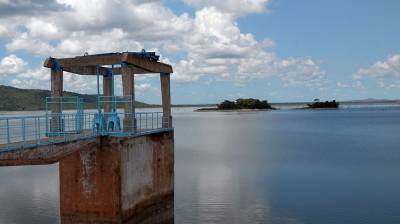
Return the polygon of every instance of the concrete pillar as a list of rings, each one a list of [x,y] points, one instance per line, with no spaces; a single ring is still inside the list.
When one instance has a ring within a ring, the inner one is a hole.
[[[112,79],[111,75],[107,75],[109,76],[103,76],[103,96],[112,96]],[[112,106],[111,102],[107,102],[103,103],[104,108],[104,114],[105,112],[107,117],[107,113],[110,113],[112,108]],[[105,98],[106,101],[111,101],[111,98]]]
[[[57,69],[53,68],[51,70],[51,97],[55,97],[51,99],[50,109],[52,114],[50,122],[50,131],[53,132],[59,132],[63,130],[63,123],[62,116],[60,115],[62,112],[61,101],[60,97],[62,97],[63,87],[63,70],[60,68]]]
[[[168,128],[172,127],[172,122],[171,107],[171,103],[170,84],[170,74],[168,73],[162,73],[160,74],[161,88],[162,99],[163,115],[163,126],[164,128]]]
[[[61,220],[63,224],[72,223],[127,223],[173,223],[174,173],[174,148],[173,131],[143,136],[122,138],[114,137],[101,137],[97,143],[83,148],[62,159],[59,164],[60,184],[60,206]]]
[[[123,96],[131,100],[131,102],[129,103],[125,103],[124,106],[124,111],[125,115],[123,121],[123,128],[124,132],[132,132],[136,130],[135,108],[135,98],[134,79],[134,75],[132,69],[126,66],[122,66],[122,80],[123,92]]]

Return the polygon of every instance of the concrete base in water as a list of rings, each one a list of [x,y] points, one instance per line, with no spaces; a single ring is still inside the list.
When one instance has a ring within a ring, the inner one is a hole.
[[[59,162],[60,183],[61,223],[173,223],[174,171],[174,144],[173,131],[167,131],[158,133],[135,137],[101,137],[98,144],[92,144],[63,158]]]

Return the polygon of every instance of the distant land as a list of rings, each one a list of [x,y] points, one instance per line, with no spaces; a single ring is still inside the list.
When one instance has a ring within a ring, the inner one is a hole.
[[[8,86],[0,85],[0,111],[22,111],[24,110],[28,111],[35,110],[45,110],[45,101],[46,97],[50,96],[50,90],[26,89],[21,89]],[[77,96],[82,97],[85,103],[85,109],[92,109],[96,108],[97,102],[97,95],[80,94],[71,92],[64,91],[63,94],[65,96]],[[136,107],[156,107],[159,105],[154,105],[148,104],[141,102],[136,101]]]
[[[28,111],[33,110],[45,110],[45,98],[50,95],[50,90],[28,89],[21,89],[13,87],[8,86],[0,85],[0,111],[22,111],[24,110]],[[379,99],[370,98],[366,99],[360,100],[343,101],[339,101],[341,105],[362,104],[400,104],[400,100],[395,100]],[[85,103],[85,109],[96,109],[96,95],[90,94],[80,94],[72,92],[65,91],[63,96],[77,96],[82,97]],[[278,108],[281,106],[302,106],[306,105],[311,102],[286,102],[282,103],[271,103],[272,106]],[[172,105],[172,107],[216,107],[217,103],[211,104],[186,104]],[[149,104],[142,102],[136,101],[136,107],[140,108],[151,107],[160,107],[160,105],[153,104]]]
[[[347,105],[371,105],[390,104],[400,104],[400,99],[396,99],[390,100],[386,99],[382,99],[368,98],[369,99],[354,100],[342,101],[338,101],[342,106]],[[275,107],[285,106],[300,107],[305,106],[311,102],[276,102],[270,104]]]
[[[197,112],[222,111],[228,111],[259,110],[274,110],[277,108],[273,108],[266,100],[262,100],[251,98],[240,98],[233,101],[226,100],[222,102],[215,107],[200,108],[195,110]]]
[[[371,104],[378,103],[376,104],[385,103],[400,103],[400,99],[398,100],[391,100],[383,99],[367,98],[369,99],[358,100],[344,101],[341,103],[350,103],[354,104],[359,103],[363,104],[368,103],[373,103]]]
[[[8,86],[0,85],[0,111],[26,111],[45,110],[45,101],[46,97],[50,96],[50,90],[28,89],[22,89]],[[81,97],[84,101],[84,105],[85,109],[95,109],[97,106],[97,95],[91,94],[80,94],[72,92],[64,91],[63,94],[65,96],[77,96]],[[160,107],[160,105],[154,104],[149,104],[138,101],[134,101],[137,108],[141,108]],[[213,105],[215,104],[184,104],[180,105],[171,105],[174,107],[200,107]]]

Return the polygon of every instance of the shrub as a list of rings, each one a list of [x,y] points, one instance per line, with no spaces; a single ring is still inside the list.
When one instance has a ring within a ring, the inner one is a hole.
[[[220,104],[218,105],[218,109],[273,109],[269,103],[265,100],[261,101],[258,99],[249,98],[245,99],[241,98],[239,99],[237,99],[236,102],[234,102],[226,100]]]

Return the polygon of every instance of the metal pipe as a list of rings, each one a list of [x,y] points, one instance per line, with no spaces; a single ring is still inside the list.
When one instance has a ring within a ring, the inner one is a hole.
[[[7,143],[10,144],[10,136],[9,123],[9,119],[6,119],[7,131]]]
[[[22,125],[22,134],[23,142],[27,141],[26,140],[25,131],[25,118],[22,118],[21,127]]]
[[[111,87],[111,97],[112,95],[111,100],[115,101],[113,103],[113,111],[117,110],[116,109],[116,104],[115,100],[116,100],[114,96],[114,64],[112,64],[111,71],[112,86]]]
[[[97,103],[98,113],[100,113],[101,112],[99,99],[100,93],[99,77],[99,65],[96,65],[96,69],[97,83]]]
[[[34,130],[35,133],[34,134],[36,142],[37,144],[39,140],[38,137],[38,119],[34,119],[35,125],[35,132]]]

